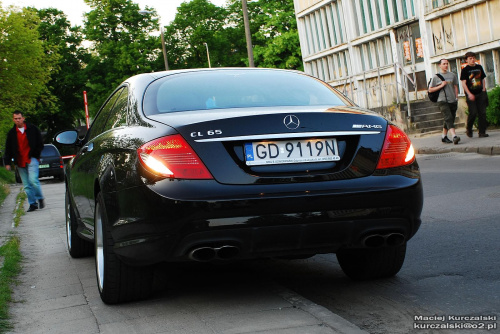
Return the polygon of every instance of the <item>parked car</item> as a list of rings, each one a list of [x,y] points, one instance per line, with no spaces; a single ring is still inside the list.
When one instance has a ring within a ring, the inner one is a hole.
[[[39,177],[49,177],[51,176],[60,180],[64,180],[64,164],[63,159],[58,149],[54,145],[50,144],[44,144],[44,147],[41,153],[39,164]]]
[[[62,157],[58,149],[52,144],[44,144],[44,147],[41,153],[39,164],[39,178],[46,177],[53,177],[58,179],[62,181],[64,180],[64,165]],[[16,182],[21,183],[21,179],[16,166],[15,173]]]
[[[358,107],[329,85],[304,73],[284,70],[247,68],[180,70],[137,75],[123,82],[104,103],[83,140],[78,139],[77,131],[69,130],[56,135],[55,142],[79,146],[79,151],[66,167],[66,217],[68,250],[72,257],[88,256],[94,252],[99,292],[104,303],[114,303],[147,297],[151,292],[154,264],[162,262],[187,261],[230,261],[273,257],[301,258],[321,253],[335,253],[344,272],[353,279],[370,279],[393,276],[398,273],[404,261],[407,243],[420,227],[423,196],[420,172],[410,140],[402,130],[378,114]]]

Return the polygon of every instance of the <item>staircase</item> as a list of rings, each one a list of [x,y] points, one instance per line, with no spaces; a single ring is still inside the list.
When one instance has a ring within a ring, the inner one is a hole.
[[[421,133],[441,132],[443,128],[443,117],[436,103],[434,103],[428,100],[411,101],[411,112],[410,123],[407,132],[412,134]],[[457,128],[464,127],[466,123],[460,122],[460,118],[456,117],[455,122],[455,127]],[[401,104],[401,110],[407,111],[407,104]]]

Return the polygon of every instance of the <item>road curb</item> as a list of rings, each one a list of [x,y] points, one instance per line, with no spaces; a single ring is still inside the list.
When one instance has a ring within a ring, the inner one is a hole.
[[[458,153],[474,153],[486,155],[500,155],[500,147],[495,146],[479,147],[474,147],[466,146],[464,147],[440,148],[434,148],[424,147],[415,149],[416,154],[434,154],[451,153],[449,152]]]
[[[370,333],[361,329],[354,324],[332,312],[323,306],[318,305],[296,293],[281,286],[274,285],[273,288],[277,294],[295,307],[310,314],[317,319],[328,326],[337,333],[342,334],[368,334]]]

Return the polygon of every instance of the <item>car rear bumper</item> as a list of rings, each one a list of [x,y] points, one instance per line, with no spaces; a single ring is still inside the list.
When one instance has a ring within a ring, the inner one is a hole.
[[[207,181],[207,186],[198,189],[197,199],[182,200],[158,195],[159,191],[175,191],[175,186],[168,190],[157,188],[160,186],[139,187],[121,192],[105,194],[105,201],[111,206],[120,203],[118,208],[107,208],[117,255],[127,264],[144,265],[167,261],[182,261],[193,259],[193,250],[200,248],[220,249],[226,247],[234,247],[231,257],[237,259],[336,252],[341,247],[367,247],[365,241],[368,236],[377,235],[387,238],[389,234],[401,234],[406,242],[416,233],[421,223],[420,216],[423,203],[423,193],[420,179],[396,175],[381,177],[371,176],[363,180],[363,188],[351,179],[351,188],[346,188],[344,183],[341,188],[327,187],[339,181],[323,182],[323,189],[304,184],[286,195],[260,192],[258,196],[239,197],[233,192],[234,199],[227,199],[228,193],[217,193],[212,181]],[[206,189],[212,189],[211,198],[203,193]],[[147,212],[146,217],[138,218],[139,213]],[[234,189],[246,187],[220,186]],[[182,189],[190,189],[184,184]],[[309,189],[315,190],[304,191],[300,188]]]
[[[60,178],[64,175],[64,169],[60,168],[43,168],[39,169],[39,177],[47,177],[51,176],[55,177]]]

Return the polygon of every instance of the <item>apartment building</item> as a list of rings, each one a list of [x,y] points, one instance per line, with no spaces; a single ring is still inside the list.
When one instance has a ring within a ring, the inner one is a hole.
[[[294,0],[305,72],[325,81],[343,92],[361,106],[374,109],[391,107],[405,101],[425,99],[428,81],[438,70],[437,64],[442,57],[450,60],[450,70],[459,75],[466,51],[475,51],[487,74],[487,87],[491,88],[500,83],[500,7],[500,0]]]

